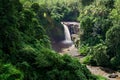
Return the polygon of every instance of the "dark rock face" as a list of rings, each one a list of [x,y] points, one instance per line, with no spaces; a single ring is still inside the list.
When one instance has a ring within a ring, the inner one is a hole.
[[[64,31],[62,27],[57,27],[51,30],[51,35],[50,35],[53,40],[57,42],[61,41],[65,39],[64,36]]]
[[[119,76],[115,74],[111,74],[107,77],[111,78],[115,78]]]

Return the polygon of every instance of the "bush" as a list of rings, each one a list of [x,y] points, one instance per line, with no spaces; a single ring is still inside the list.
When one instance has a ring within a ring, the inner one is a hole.
[[[23,76],[24,77],[22,72],[21,72],[12,65],[10,64],[0,64],[0,80],[23,80]]]
[[[88,45],[84,45],[82,46],[81,46],[79,50],[81,55],[84,55],[91,54],[91,50],[92,50]]]
[[[109,64],[109,56],[107,54],[107,49],[106,51],[107,47],[107,46],[103,44],[96,44],[98,45],[94,46],[94,53],[93,57],[97,64],[98,65],[104,66],[108,66]]]
[[[16,58],[18,58],[16,60],[20,62],[22,61],[26,61],[32,64],[34,62],[34,58],[35,58],[37,54],[36,51],[32,46],[24,44],[23,48],[19,50],[19,52],[20,53],[16,54]],[[14,60],[14,62],[15,62],[15,61]]]
[[[38,57],[36,59],[36,65],[38,66],[36,66],[38,70],[38,74],[39,73],[43,76],[47,76],[41,79],[44,80],[49,80],[47,79],[51,80],[55,79],[56,80],[74,80],[72,79],[79,80],[86,80],[93,79],[93,77],[87,68],[81,65],[78,60],[74,59],[67,55],[61,56],[57,54],[55,54],[57,53],[48,49],[44,50],[38,55]]]
[[[82,61],[83,64],[86,64],[96,66],[97,65],[95,60],[94,59],[93,55],[88,55],[84,57]]]
[[[93,22],[93,17],[85,16],[85,17],[81,19],[80,25],[83,30],[83,33],[84,37],[82,38],[83,40],[89,37],[89,36],[86,35],[92,33],[93,30],[91,29],[95,26],[92,25],[94,25]]]
[[[91,64],[91,59],[92,61],[93,56],[89,55],[83,58],[83,63],[86,64]]]
[[[114,53],[111,53],[115,55],[120,55],[120,26],[118,25],[116,25],[114,26],[107,31],[106,36],[106,43],[110,51]]]
[[[116,56],[112,58],[111,57],[110,64],[111,62],[111,67],[115,69],[118,68],[120,69],[120,62],[119,58],[120,60],[120,56]]]

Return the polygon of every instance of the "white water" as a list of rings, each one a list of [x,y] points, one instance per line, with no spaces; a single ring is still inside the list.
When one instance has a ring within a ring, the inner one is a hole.
[[[68,25],[66,25],[63,23],[62,22],[64,29],[65,40],[61,42],[63,43],[61,44],[63,44],[69,47],[69,45],[70,47],[73,43],[71,39],[70,32],[67,26]]]
[[[68,27],[64,24],[63,24],[65,36],[65,40],[67,41],[71,41],[71,38],[70,33]]]

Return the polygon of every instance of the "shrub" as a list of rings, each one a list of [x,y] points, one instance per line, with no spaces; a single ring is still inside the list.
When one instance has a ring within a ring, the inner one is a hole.
[[[85,64],[96,65],[96,61],[93,59],[93,55],[86,55],[88,56],[84,57],[82,62]]]
[[[108,66],[109,64],[109,56],[107,54],[107,49],[106,51],[107,47],[107,46],[103,44],[96,44],[98,45],[94,46],[94,53],[93,57],[97,64],[98,65],[104,66]]]
[[[82,18],[80,23],[81,27],[83,30],[83,36],[84,34],[83,40],[89,37],[90,36],[85,35],[88,34],[92,33],[93,29],[92,31],[93,25],[93,17],[85,16],[86,17]]]
[[[34,61],[34,57],[35,58],[37,53],[36,52],[36,51],[32,46],[24,44],[23,48],[19,50],[19,52],[20,53],[16,54],[16,58],[18,58],[16,60],[20,62],[22,61],[26,61],[30,63],[32,63]],[[14,60],[14,62],[15,62],[15,61]]]
[[[116,25],[114,26],[107,31],[106,36],[106,43],[109,49],[112,53],[112,54],[116,55],[120,55],[120,26],[118,25]]]
[[[10,64],[0,64],[0,79],[3,80],[23,80],[23,76],[24,77],[22,72],[21,72],[12,65]]]
[[[74,80],[72,79],[79,80],[86,80],[93,79],[93,77],[87,68],[80,64],[80,62],[78,60],[74,59],[67,55],[61,56],[57,54],[55,54],[57,53],[48,49],[44,49],[43,51],[42,49],[41,55],[40,53],[36,59],[36,63],[37,67],[36,65],[39,74],[43,75],[41,76],[47,76],[41,79],[44,80],[49,80],[47,79],[51,80],[55,79],[56,80]]]
[[[120,62],[119,58],[120,60],[120,56],[116,56],[112,58],[111,57],[110,64],[111,62],[111,67],[115,69],[118,68],[120,69]]]
[[[80,54],[85,55],[90,54],[90,53],[92,49],[87,45],[82,45],[84,46],[81,46],[79,50],[80,52]]]

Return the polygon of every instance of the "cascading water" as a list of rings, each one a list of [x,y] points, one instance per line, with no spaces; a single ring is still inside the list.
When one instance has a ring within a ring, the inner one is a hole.
[[[71,46],[73,43],[71,39],[70,32],[67,26],[63,23],[62,23],[64,28],[65,40],[61,42],[66,45]]]
[[[70,33],[68,27],[64,24],[63,24],[65,36],[65,40],[67,41],[71,41],[71,38]]]

